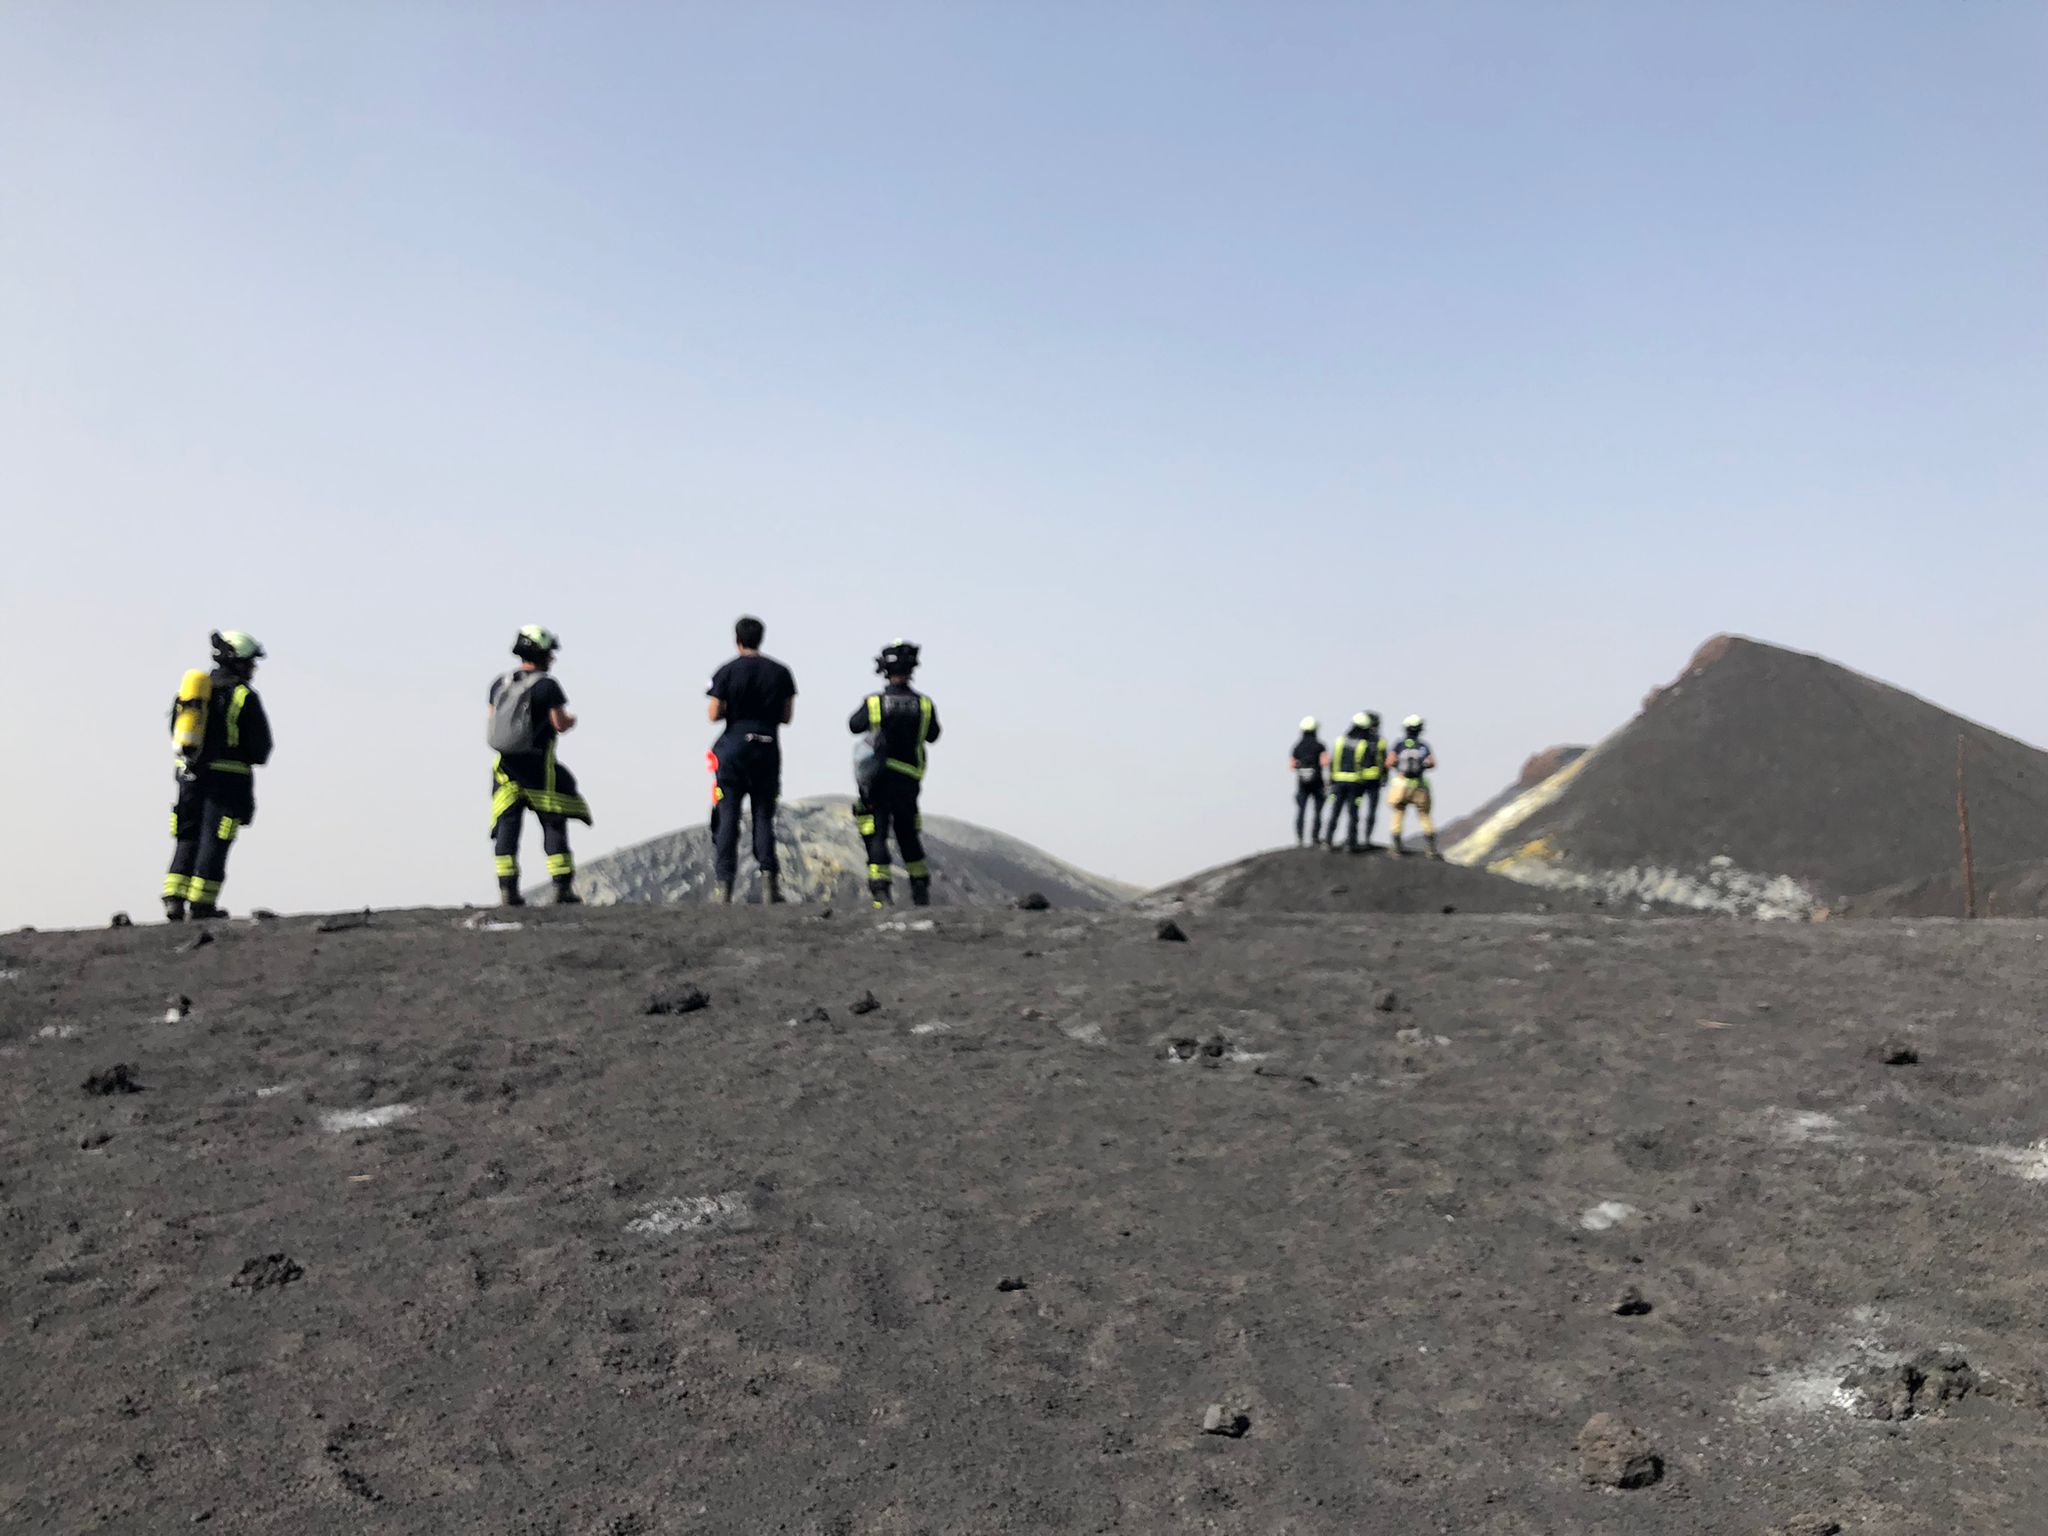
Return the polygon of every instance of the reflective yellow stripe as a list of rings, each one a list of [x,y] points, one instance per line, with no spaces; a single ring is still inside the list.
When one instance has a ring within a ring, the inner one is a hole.
[[[870,695],[866,700],[868,716],[871,729],[879,729],[882,723],[882,702],[879,695]]]
[[[906,873],[913,880],[929,878],[929,867],[927,861],[920,860],[911,862],[906,865]]]
[[[189,877],[175,873],[166,876],[162,893],[165,897],[182,899],[186,894]]]
[[[216,830],[216,840],[224,843],[233,841],[239,828],[235,818],[224,816],[218,822]]]
[[[518,871],[518,862],[516,856],[498,855],[495,859],[495,868],[497,876],[501,879],[516,878]]]
[[[894,759],[887,759],[885,764],[888,768],[902,773],[916,780],[921,780],[926,774],[926,740],[930,730],[933,712],[933,704],[929,697],[920,697],[920,719],[916,763],[910,763]],[[875,700],[871,702],[871,719],[879,713],[879,701]]]
[[[231,748],[239,746],[239,718],[251,691],[244,685],[238,685],[234,690],[226,717],[226,744]]]
[[[222,760],[206,763],[205,767],[211,771],[235,774],[247,776],[253,772],[249,764]]]

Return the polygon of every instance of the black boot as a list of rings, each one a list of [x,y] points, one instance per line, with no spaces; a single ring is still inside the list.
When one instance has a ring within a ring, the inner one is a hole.
[[[733,903],[733,886],[729,883],[721,883],[718,888],[718,903],[728,905]]]
[[[910,892],[913,905],[919,907],[928,907],[931,903],[931,882],[929,877],[917,877],[910,880]]]
[[[188,906],[188,916],[191,921],[210,921],[226,919],[230,915],[216,904],[194,902]]]
[[[780,873],[770,872],[763,875],[766,904],[776,905],[787,904],[781,890]]]
[[[1428,834],[1425,839],[1428,857],[1432,860],[1441,861],[1443,857],[1438,848],[1435,834]]]
[[[503,907],[521,907],[527,904],[518,887],[517,877],[499,879],[499,905]]]
[[[893,886],[891,882],[877,882],[871,881],[869,886],[872,906],[877,909],[893,906]]]
[[[163,898],[164,915],[167,922],[182,922],[186,920],[187,908],[185,899],[181,897],[167,896]]]

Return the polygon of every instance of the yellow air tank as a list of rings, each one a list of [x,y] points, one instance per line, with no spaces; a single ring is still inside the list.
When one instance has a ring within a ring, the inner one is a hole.
[[[173,735],[177,753],[188,761],[196,757],[204,741],[208,708],[212,691],[212,677],[207,670],[195,669],[184,674],[178,693],[173,716]]]

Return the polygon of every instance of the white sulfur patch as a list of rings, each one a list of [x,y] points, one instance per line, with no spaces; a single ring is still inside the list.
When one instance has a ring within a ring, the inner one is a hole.
[[[289,1081],[271,1085],[259,1087],[255,1090],[255,1097],[259,1100],[265,1100],[291,1091],[301,1086],[299,1082]]]
[[[1974,1149],[1982,1156],[1993,1161],[2023,1180],[2030,1182],[2048,1182],[2048,1144],[2037,1143],[2026,1147],[1982,1146]]]
[[[1621,1202],[1607,1201],[1593,1206],[1582,1212],[1579,1218],[1580,1227],[1589,1231],[1600,1231],[1609,1229],[1639,1214],[1636,1208]]]
[[[53,1024],[44,1026],[37,1031],[37,1038],[42,1039],[66,1040],[74,1038],[79,1034],[77,1027],[70,1024]]]
[[[1793,1142],[1831,1142],[1840,1140],[1841,1122],[1836,1116],[1825,1112],[1772,1110],[1769,1115],[1769,1122],[1772,1133],[1780,1139]]]
[[[398,1103],[363,1110],[330,1112],[321,1116],[322,1128],[333,1133],[342,1133],[383,1128],[408,1118],[416,1113],[416,1108],[410,1104]]]
[[[1105,1046],[1108,1042],[1100,1024],[1092,1021],[1064,1022],[1058,1024],[1059,1031],[1069,1038],[1081,1043],[1090,1045]]]
[[[743,1192],[729,1192],[716,1195],[665,1199],[644,1207],[641,1215],[628,1223],[625,1231],[655,1236],[667,1236],[682,1232],[745,1230],[753,1225],[753,1213]]]
[[[930,932],[935,930],[937,925],[935,920],[924,919],[911,921],[900,920],[877,923],[877,932]]]
[[[10,982],[18,979],[21,973],[17,970],[7,969],[0,969],[0,982]]]
[[[955,1026],[943,1021],[932,1020],[911,1026],[910,1033],[916,1036],[928,1036],[951,1032]]]

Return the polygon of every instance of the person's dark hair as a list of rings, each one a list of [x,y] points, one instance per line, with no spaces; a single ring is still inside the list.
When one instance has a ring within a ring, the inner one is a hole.
[[[765,625],[757,618],[747,616],[739,619],[736,624],[734,634],[736,644],[743,649],[754,650],[759,648],[765,636]]]

